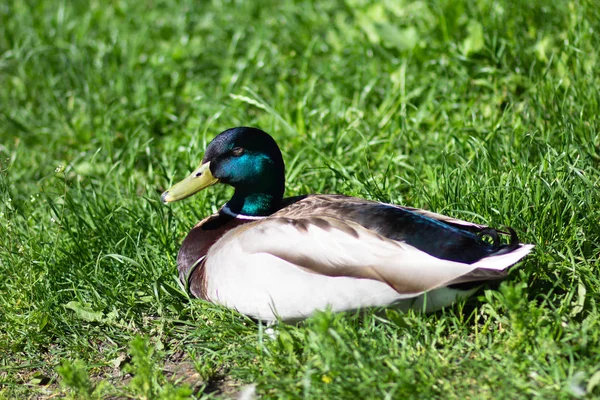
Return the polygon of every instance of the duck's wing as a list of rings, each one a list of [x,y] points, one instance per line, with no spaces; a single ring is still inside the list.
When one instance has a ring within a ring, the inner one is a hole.
[[[348,223],[355,223],[388,239],[405,243],[435,257],[456,262],[471,264],[491,255],[498,255],[516,250],[519,244],[517,235],[510,228],[508,233],[485,226],[464,221],[438,214],[429,211],[337,195],[314,195],[291,202],[272,216],[297,219],[321,216],[335,218]],[[501,233],[510,235],[510,241],[503,244],[500,238]],[[482,240],[486,235],[491,241]]]
[[[376,280],[388,284],[400,294],[415,295],[446,285],[485,279],[485,271],[493,272],[494,279],[498,278],[497,273],[505,270],[525,256],[532,248],[528,245],[521,245],[516,249],[508,253],[488,256],[470,264],[438,258],[405,242],[390,239],[364,227],[358,223],[325,216],[298,218],[274,217],[239,227],[226,241],[237,241],[245,254],[267,253],[313,273],[335,277],[341,276]]]
[[[458,219],[441,214],[437,213],[427,210],[410,207],[394,205],[386,204],[392,206],[412,212],[416,213],[423,216],[460,228],[466,229],[472,232],[480,232],[484,230],[489,228],[488,226]],[[509,234],[509,232],[497,231],[500,233]]]

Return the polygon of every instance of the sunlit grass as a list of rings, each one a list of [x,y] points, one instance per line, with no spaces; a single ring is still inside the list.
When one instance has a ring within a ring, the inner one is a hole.
[[[33,2],[11,0],[0,7],[0,398],[66,395],[81,398],[116,396],[174,398],[231,396],[245,384],[256,383],[258,395],[287,398],[563,398],[599,395],[600,367],[598,318],[600,233],[599,35],[600,7],[593,1],[546,1],[334,2],[123,1]],[[341,193],[420,207],[490,225],[515,227],[524,242],[536,244],[535,250],[497,291],[485,291],[469,302],[433,315],[388,311],[357,316],[323,313],[296,327],[281,327],[277,340],[270,340],[258,325],[234,312],[188,298],[176,277],[176,253],[184,236],[197,220],[221,207],[232,191],[218,186],[188,201],[165,207],[159,202],[159,192],[197,166],[207,141],[226,128],[241,125],[259,126],[276,137],[285,155],[289,194]]]

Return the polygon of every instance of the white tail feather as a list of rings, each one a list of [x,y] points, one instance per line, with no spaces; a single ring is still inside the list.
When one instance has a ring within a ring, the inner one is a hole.
[[[473,264],[476,268],[481,269],[486,269],[497,270],[502,271],[513,265],[526,256],[532,249],[535,245],[527,244],[521,244],[520,247],[508,253],[486,257]]]

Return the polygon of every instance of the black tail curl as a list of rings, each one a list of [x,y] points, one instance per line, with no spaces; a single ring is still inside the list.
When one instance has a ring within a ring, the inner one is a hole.
[[[488,228],[483,229],[479,234],[480,237],[485,236],[489,236],[493,241],[493,245],[496,250],[490,255],[493,256],[505,254],[509,253],[519,248],[519,239],[517,233],[511,227],[505,227],[507,232]],[[473,281],[449,285],[448,288],[459,290],[470,290],[484,285],[488,286],[496,284],[501,281],[503,277],[500,277],[496,280],[487,280]],[[510,239],[509,243],[505,244],[500,243],[499,233],[506,235],[510,235]]]
[[[488,237],[492,239],[492,244],[495,249],[499,249],[501,245],[500,240],[498,233],[498,231],[492,228],[483,228],[478,234],[478,235],[482,240],[484,237]]]
[[[486,228],[482,230],[479,234],[480,237],[484,237],[486,236],[491,238],[493,242],[493,246],[495,250],[492,255],[497,255],[506,254],[511,252],[515,250],[519,247],[519,239],[517,234],[514,229],[509,227],[505,227],[507,232],[501,231],[491,228]],[[498,233],[510,235],[510,240],[508,244],[501,243]]]

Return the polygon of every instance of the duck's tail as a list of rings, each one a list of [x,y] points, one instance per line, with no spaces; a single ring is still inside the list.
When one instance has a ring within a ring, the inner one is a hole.
[[[491,228],[486,227],[479,232],[479,237],[488,237],[492,240],[492,244],[495,250],[489,256],[496,256],[509,253],[514,251],[519,248],[520,245],[518,236],[514,229],[506,227],[507,232],[505,231],[501,231]],[[501,243],[498,233],[509,235],[510,237],[509,243]]]
[[[506,228],[508,232],[502,232],[510,235],[510,241],[506,244],[501,244],[498,237],[498,231],[494,230],[490,228],[480,232],[483,235],[491,237],[497,250],[473,264],[476,268],[471,272],[456,279],[450,283],[449,287],[456,289],[466,290],[474,288],[490,281],[497,281],[506,277],[511,266],[517,263],[529,253],[535,245],[519,243],[518,237],[515,231],[511,228]]]

